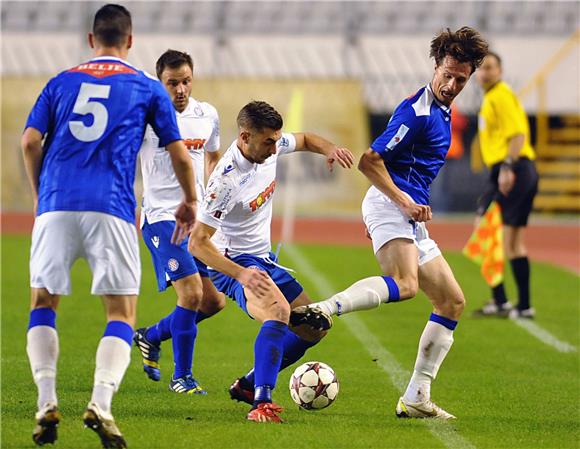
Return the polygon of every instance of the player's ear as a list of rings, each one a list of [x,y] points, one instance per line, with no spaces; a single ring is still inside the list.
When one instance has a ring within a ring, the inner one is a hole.
[[[88,42],[91,49],[94,49],[95,47],[95,41],[93,33],[89,32],[88,35]]]
[[[127,49],[131,49],[132,47],[132,34],[129,34],[127,38]]]

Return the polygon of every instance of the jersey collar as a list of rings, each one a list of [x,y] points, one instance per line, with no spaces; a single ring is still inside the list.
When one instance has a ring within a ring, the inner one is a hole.
[[[138,70],[137,68],[127,61],[117,57],[109,56],[99,56],[101,57],[97,57],[90,59],[91,62],[96,61],[111,61],[111,60],[120,62],[136,70]]]
[[[251,162],[244,157],[240,149],[237,145],[236,140],[232,145],[233,159],[242,172],[246,172],[250,171],[255,168],[257,164]]]
[[[451,111],[450,107],[447,106],[440,102],[436,97],[431,87],[430,83],[426,84],[426,88],[429,92],[432,97],[435,104],[446,113],[449,115]]]

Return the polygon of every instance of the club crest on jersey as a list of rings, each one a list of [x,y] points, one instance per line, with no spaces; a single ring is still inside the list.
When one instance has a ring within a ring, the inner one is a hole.
[[[281,137],[280,141],[279,139],[279,147],[289,147],[289,139],[284,137]]]
[[[168,260],[168,266],[169,270],[173,272],[177,271],[179,267],[179,263],[176,259],[172,258]]]
[[[224,170],[222,174],[224,175],[230,172],[234,169],[234,166],[231,164],[227,165],[224,169]]]
[[[157,248],[159,247],[160,240],[159,236],[153,236],[151,239],[152,242],[156,249]]]
[[[187,149],[191,151],[192,150],[203,150],[206,142],[206,139],[184,139],[184,143]]]
[[[267,188],[256,197],[256,199],[252,200],[249,204],[250,209],[254,212],[264,204],[271,197],[274,192],[276,184],[275,179]]]

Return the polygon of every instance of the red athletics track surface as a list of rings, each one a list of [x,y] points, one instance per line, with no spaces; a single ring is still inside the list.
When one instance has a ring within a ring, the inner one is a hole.
[[[577,225],[569,224],[533,224],[528,228],[526,241],[531,259],[547,262],[567,268],[576,273],[580,273],[580,230]],[[365,229],[361,220],[311,219],[297,219],[294,228],[294,240],[298,243],[360,245],[368,246],[371,252],[370,242],[365,236]],[[429,222],[428,227],[431,236],[443,250],[461,251],[472,231],[472,222],[438,221]],[[1,213],[1,229],[3,234],[30,234],[33,222],[32,215],[25,213]],[[274,219],[272,232],[273,240],[279,240],[281,228],[281,223],[280,219]]]

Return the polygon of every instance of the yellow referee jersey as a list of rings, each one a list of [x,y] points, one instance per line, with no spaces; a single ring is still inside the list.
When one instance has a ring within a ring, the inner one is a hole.
[[[489,167],[503,161],[508,155],[509,139],[518,134],[524,134],[525,138],[519,156],[534,160],[536,155],[530,143],[530,134],[527,116],[519,100],[508,85],[504,81],[500,81],[485,93],[479,114],[479,121],[478,128],[480,146],[484,163]]]

